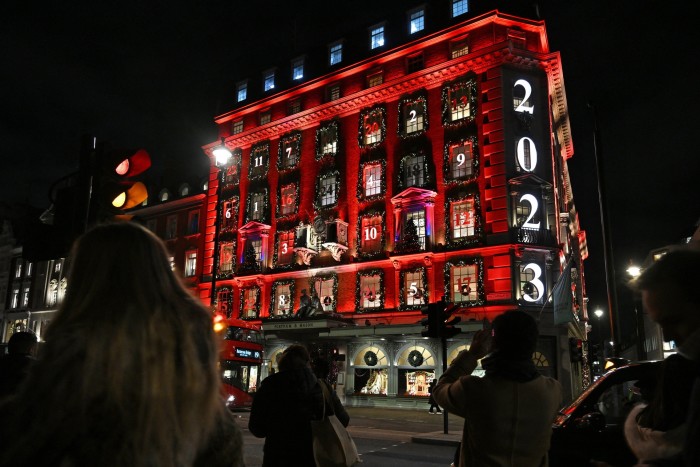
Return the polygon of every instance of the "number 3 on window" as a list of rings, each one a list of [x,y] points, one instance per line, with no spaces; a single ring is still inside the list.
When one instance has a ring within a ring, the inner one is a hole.
[[[535,277],[526,282],[530,283],[536,290],[537,294],[535,299],[531,294],[523,293],[523,299],[528,302],[541,302],[544,295],[544,285],[540,278],[542,274],[542,269],[538,264],[534,263],[529,263],[523,266],[523,271],[531,270]]]

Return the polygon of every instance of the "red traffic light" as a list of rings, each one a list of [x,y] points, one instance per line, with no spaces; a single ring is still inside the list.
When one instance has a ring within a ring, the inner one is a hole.
[[[143,149],[138,149],[135,153],[120,160],[114,168],[114,172],[121,177],[126,178],[141,174],[151,166],[151,158],[147,151]]]
[[[142,148],[135,151],[111,151],[100,161],[101,171],[100,189],[103,203],[108,210],[116,208],[119,212],[133,208],[143,203],[148,197],[148,191],[144,183],[133,178],[144,173],[151,165],[151,159],[149,153]]]

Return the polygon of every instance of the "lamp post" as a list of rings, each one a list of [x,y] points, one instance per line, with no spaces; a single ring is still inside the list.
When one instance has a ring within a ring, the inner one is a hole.
[[[604,314],[603,310],[598,308],[593,312],[596,317],[598,322],[598,331],[600,344],[599,353],[599,361],[600,365],[599,368],[603,368],[602,362],[605,356],[605,349],[602,330],[601,319]]]
[[[216,301],[216,281],[219,258],[219,239],[218,241],[220,226],[220,208],[219,208],[222,184],[221,171],[227,166],[232,156],[232,152],[225,146],[225,138],[221,137],[221,145],[211,150],[215,158],[215,164],[217,168],[217,178],[216,198],[215,213],[214,236],[211,277],[210,305],[214,308]]]
[[[638,360],[646,360],[647,356],[645,345],[645,333],[643,317],[639,310],[637,297],[637,293],[633,291],[633,304],[635,316],[637,355]],[[635,265],[631,261],[626,271],[633,281],[640,275],[642,271],[640,267]]]

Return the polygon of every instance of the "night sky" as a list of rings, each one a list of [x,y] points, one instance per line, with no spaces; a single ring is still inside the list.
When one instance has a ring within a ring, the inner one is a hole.
[[[26,202],[43,208],[48,205],[47,189],[54,180],[77,169],[81,134],[91,134],[114,145],[147,149],[155,160],[151,175],[155,182],[184,179],[186,175],[206,176],[208,163],[200,147],[217,139],[213,117],[230,110],[236,81],[304,53],[305,48],[339,39],[348,26],[364,28],[383,19],[381,12],[397,6],[404,11],[415,4],[407,1],[344,1],[246,2],[217,0],[202,2],[87,2],[80,0],[72,2],[48,2],[40,8],[32,2],[3,7],[5,20],[0,33],[2,48],[2,111],[0,117],[2,162],[0,202]],[[691,144],[700,126],[699,93],[696,71],[697,54],[694,18],[682,0],[564,1],[539,1],[539,11],[547,25],[550,49],[561,52],[575,154],[569,163],[575,201],[588,241],[590,257],[584,264],[590,308],[607,308],[600,215],[593,144],[593,117],[587,103],[594,102],[600,135],[599,155],[604,167],[604,184],[617,279],[622,282],[628,262],[641,263],[651,249],[674,243],[691,234],[700,216],[697,188],[700,174],[700,158]],[[630,293],[622,287],[618,295],[621,320],[632,315]]]

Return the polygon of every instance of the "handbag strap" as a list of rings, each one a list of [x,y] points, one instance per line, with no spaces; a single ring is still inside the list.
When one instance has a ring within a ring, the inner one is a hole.
[[[325,419],[326,415],[326,404],[332,405],[332,400],[329,393],[326,383],[323,380],[319,379],[318,382],[322,390],[323,398],[323,405],[322,420]]]

